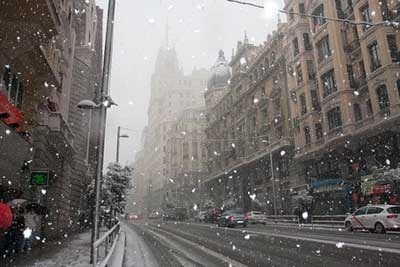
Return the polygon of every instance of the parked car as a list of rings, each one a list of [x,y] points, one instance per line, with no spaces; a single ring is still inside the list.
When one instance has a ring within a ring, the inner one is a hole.
[[[251,211],[247,213],[248,218],[248,222],[252,224],[266,224],[266,215],[261,213],[262,212],[256,211]]]
[[[243,226],[241,227],[246,227],[248,222],[248,218],[247,214],[244,213],[239,211],[226,211],[219,215],[217,222],[218,226],[227,227],[235,227],[239,225]]]
[[[218,208],[213,208],[208,210],[205,216],[205,222],[213,223],[217,223],[220,215],[223,211],[222,209]]]
[[[379,233],[384,233],[388,230],[400,230],[400,206],[392,205],[368,205],[357,210],[348,216],[345,220],[345,227],[347,231],[352,231],[355,229],[362,229],[372,231]]]
[[[206,217],[207,213],[206,211],[200,211],[195,217],[195,222],[205,222]]]

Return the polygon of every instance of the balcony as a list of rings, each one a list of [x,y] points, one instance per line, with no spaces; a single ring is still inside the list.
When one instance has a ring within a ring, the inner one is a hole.
[[[345,45],[344,46],[344,51],[347,53],[352,53],[359,49],[360,48],[360,44],[359,39],[354,39],[353,41]]]
[[[74,136],[69,126],[66,122],[61,114],[62,113],[52,112],[46,107],[41,107],[40,114],[41,114],[40,118],[38,122],[39,126],[43,126],[47,127],[50,131],[50,132],[55,133],[57,137],[61,138],[67,145],[72,146],[74,140]]]

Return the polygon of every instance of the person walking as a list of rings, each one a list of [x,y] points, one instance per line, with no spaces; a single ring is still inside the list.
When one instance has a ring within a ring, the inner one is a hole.
[[[28,252],[31,251],[32,247],[33,240],[37,233],[39,223],[39,219],[36,213],[31,209],[24,214],[25,222],[25,228],[23,232],[24,238],[24,240],[22,248],[23,250]]]

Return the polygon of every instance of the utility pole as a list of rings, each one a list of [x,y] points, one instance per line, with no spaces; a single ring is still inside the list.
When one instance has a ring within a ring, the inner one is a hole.
[[[275,180],[274,175],[273,158],[272,150],[270,152],[270,161],[271,177],[272,182],[273,196],[274,213],[275,217],[277,215],[276,198]]]
[[[116,157],[116,161],[118,164],[119,160],[119,155],[120,139],[120,132],[121,128],[122,127],[118,126],[117,131],[117,142]]]
[[[93,236],[96,241],[99,237],[99,226],[100,200],[101,202],[100,190],[102,179],[103,160],[105,139],[106,111],[108,107],[109,89],[110,78],[112,58],[113,37],[115,13],[115,0],[109,0],[108,7],[106,34],[104,53],[104,57],[102,79],[102,84],[100,94],[99,122],[98,146],[96,156],[97,162],[96,166],[95,189],[95,206],[94,215]],[[92,252],[91,259],[95,267],[97,264],[97,249],[92,242]]]

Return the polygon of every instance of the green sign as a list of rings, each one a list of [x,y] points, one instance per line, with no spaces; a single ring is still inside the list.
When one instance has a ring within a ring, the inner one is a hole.
[[[49,173],[46,171],[35,171],[31,173],[31,183],[32,185],[43,186],[48,185],[48,183]]]

